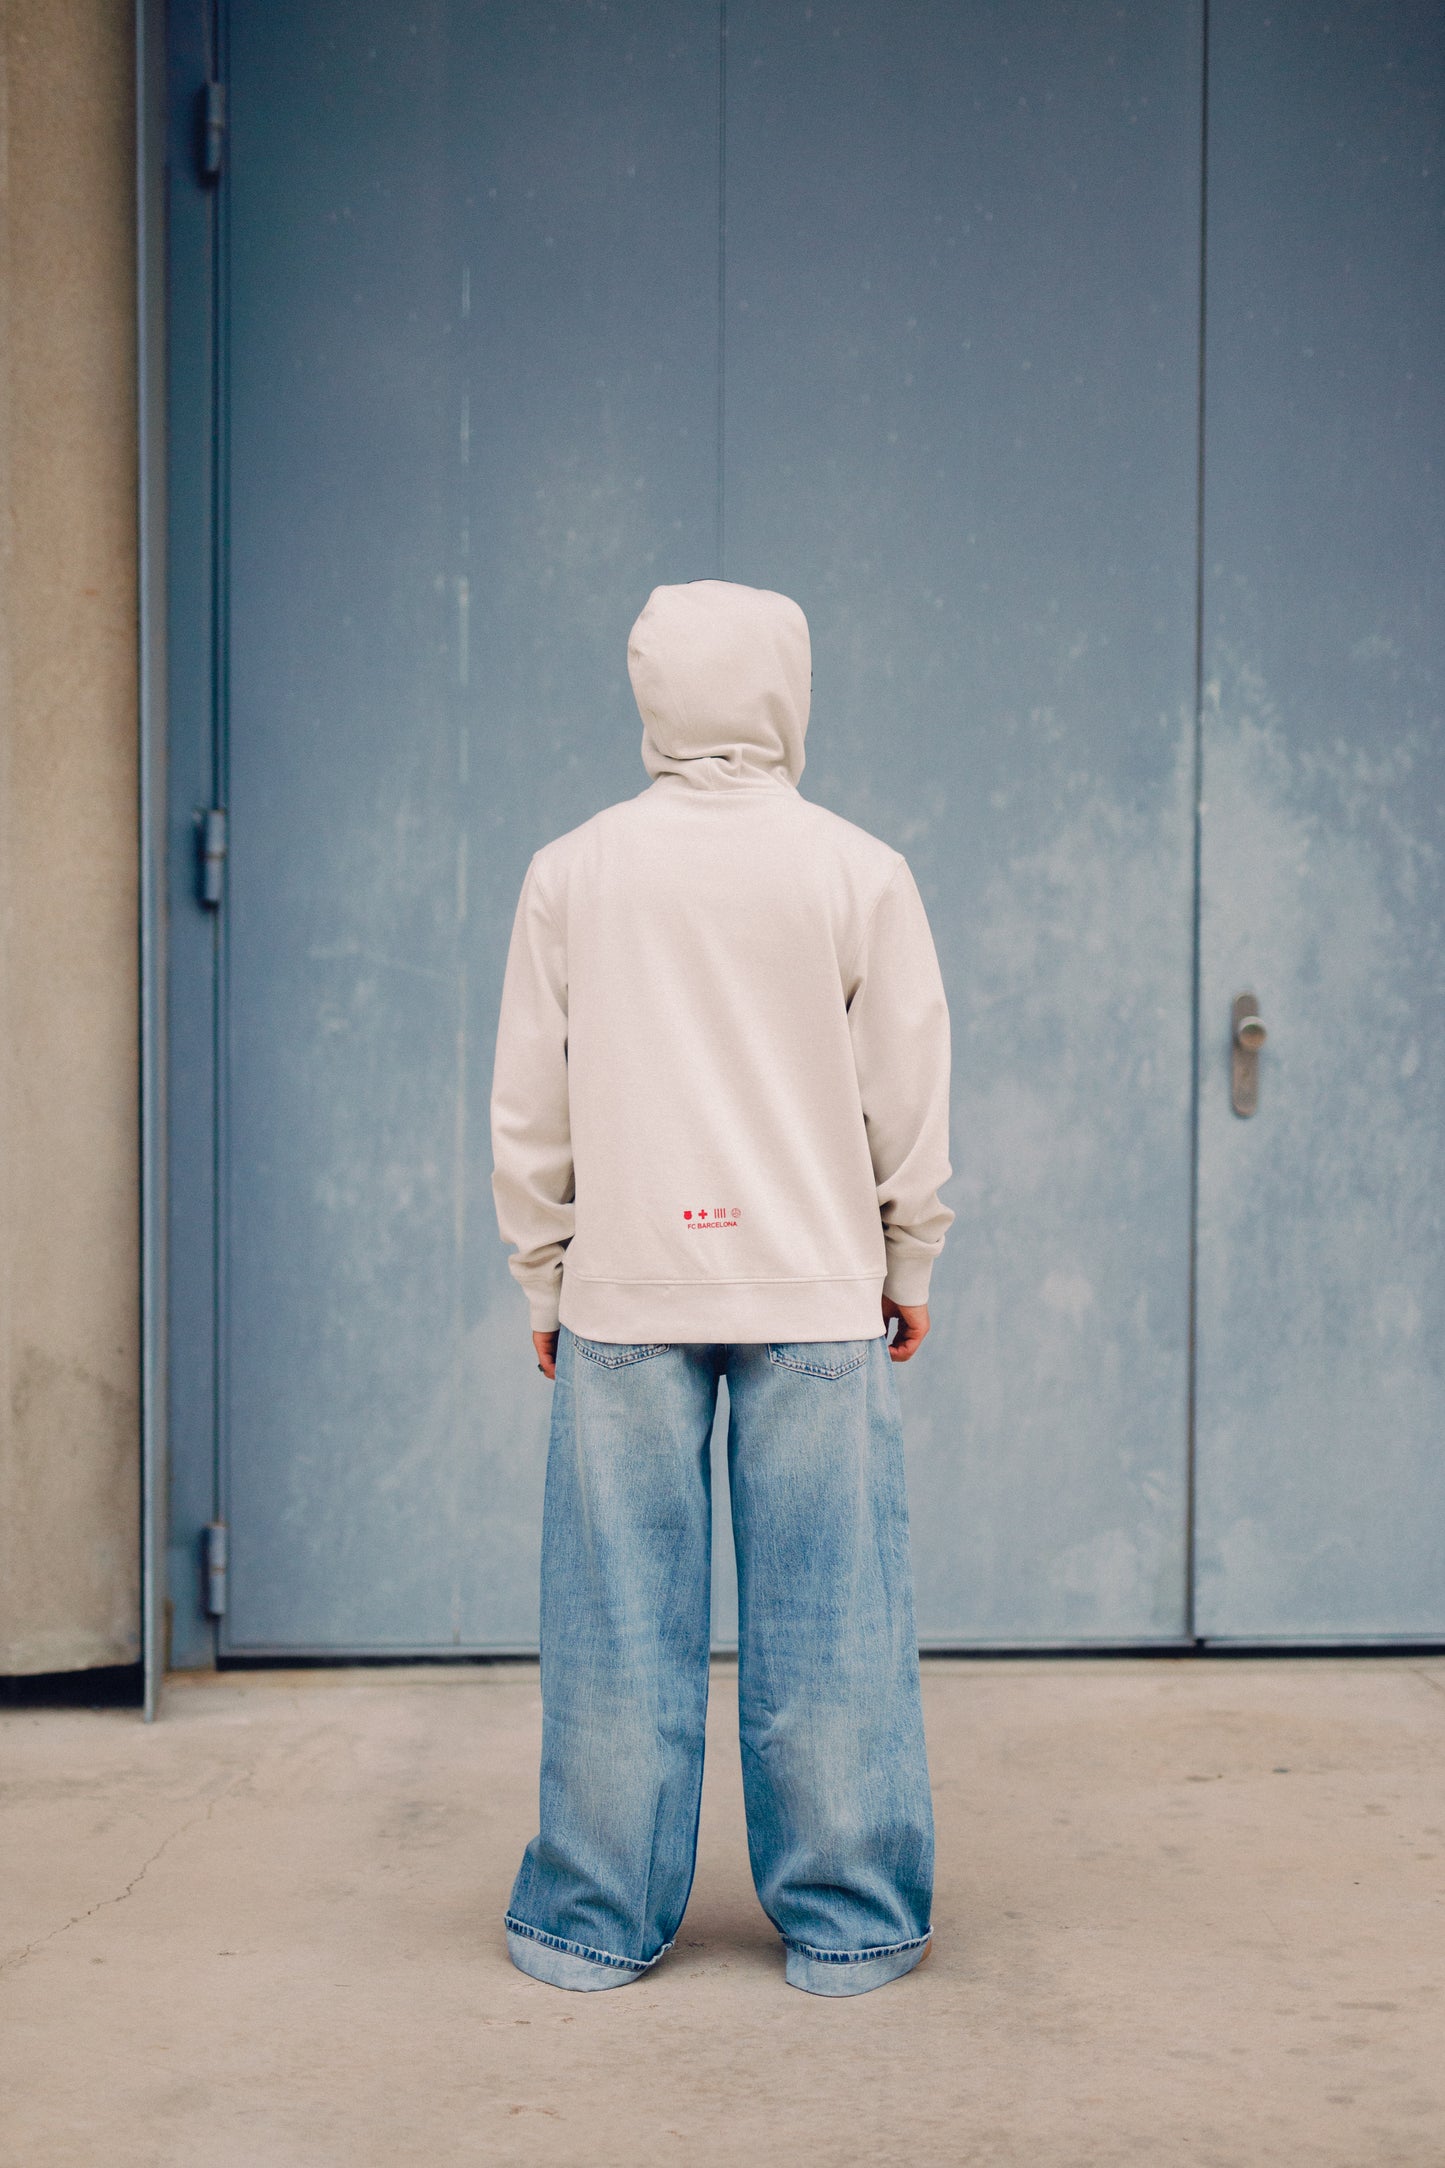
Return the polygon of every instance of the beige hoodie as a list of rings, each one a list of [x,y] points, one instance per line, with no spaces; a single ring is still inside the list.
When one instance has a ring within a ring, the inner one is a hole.
[[[950,1035],[946,998],[923,904],[905,858],[876,837],[798,794],[811,692],[811,647],[804,613],[783,595],[714,580],[656,588],[631,633],[628,664],[644,725],[641,755],[652,784],[536,851],[523,881],[505,970],[491,1103],[494,1202],[512,1273],[528,1295],[533,1327],[613,1342],[775,1342],[870,1338],[885,1332],[880,1296],[921,1305],[953,1214],[937,1194],[947,1177]]]

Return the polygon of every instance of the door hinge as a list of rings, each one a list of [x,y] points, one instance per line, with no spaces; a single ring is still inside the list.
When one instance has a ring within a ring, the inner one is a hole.
[[[225,871],[228,849],[228,830],[227,815],[225,809],[213,808],[204,812],[197,821],[200,849],[200,901],[207,907],[218,909],[223,899]]]
[[[227,1608],[228,1537],[227,1523],[217,1520],[203,1529],[202,1555],[205,1611],[208,1617],[222,1618]]]
[[[226,134],[226,86],[219,81],[209,80],[203,86],[200,96],[200,136],[199,157],[201,178],[206,181],[215,181],[222,172]]]

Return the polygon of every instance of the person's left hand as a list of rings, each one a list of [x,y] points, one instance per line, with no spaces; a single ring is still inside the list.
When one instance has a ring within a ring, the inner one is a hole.
[[[549,1380],[555,1380],[556,1356],[560,1331],[554,1330],[550,1332],[534,1332],[532,1336],[535,1349],[539,1359],[539,1368]]]

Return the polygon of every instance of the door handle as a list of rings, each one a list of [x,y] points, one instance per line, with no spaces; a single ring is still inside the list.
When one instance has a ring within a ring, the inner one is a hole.
[[[1258,1108],[1258,1056],[1268,1034],[1258,1011],[1257,998],[1251,993],[1242,993],[1235,998],[1232,1011],[1232,1103],[1235,1113],[1242,1117],[1252,1116]]]

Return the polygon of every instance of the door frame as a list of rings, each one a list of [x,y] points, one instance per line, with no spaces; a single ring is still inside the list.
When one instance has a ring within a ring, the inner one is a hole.
[[[168,708],[166,549],[167,523],[167,286],[165,137],[167,109],[165,0],[135,0],[137,370],[138,785],[140,1128],[140,1413],[141,1459],[140,1589],[144,1719],[155,1720],[169,1654],[165,1564],[168,1445],[167,1047],[166,771]]]
[[[202,1546],[217,1513],[220,1329],[217,1149],[223,1132],[217,1104],[221,914],[200,904],[198,814],[217,803],[224,682],[218,630],[224,625],[220,424],[224,412],[218,279],[225,185],[202,172],[204,83],[224,79],[224,14],[216,0],[136,0],[137,266],[139,403],[140,741],[142,1616],[146,1716],[156,1715],[166,1670],[210,1668],[217,1659],[217,1633],[204,1599]]]
[[[207,809],[219,810],[226,769],[226,608],[225,439],[227,360],[223,279],[228,205],[223,113],[205,106],[205,84],[226,82],[226,0],[136,0],[139,439],[142,1263],[142,1606],[146,1717],[155,1715],[165,1670],[213,1667],[220,1659],[218,1623],[207,1603],[204,1544],[220,1514],[225,1412],[225,912],[201,902],[201,822]],[[959,1654],[1229,1654],[1409,1649],[1417,1643],[1203,1641],[1194,1631],[1196,1350],[1201,1065],[1200,1021],[1204,622],[1203,527],[1210,18],[1203,0],[1200,100],[1199,347],[1196,409],[1193,889],[1184,1540],[1185,1630],[1179,1637],[1151,1642],[958,1645]]]

